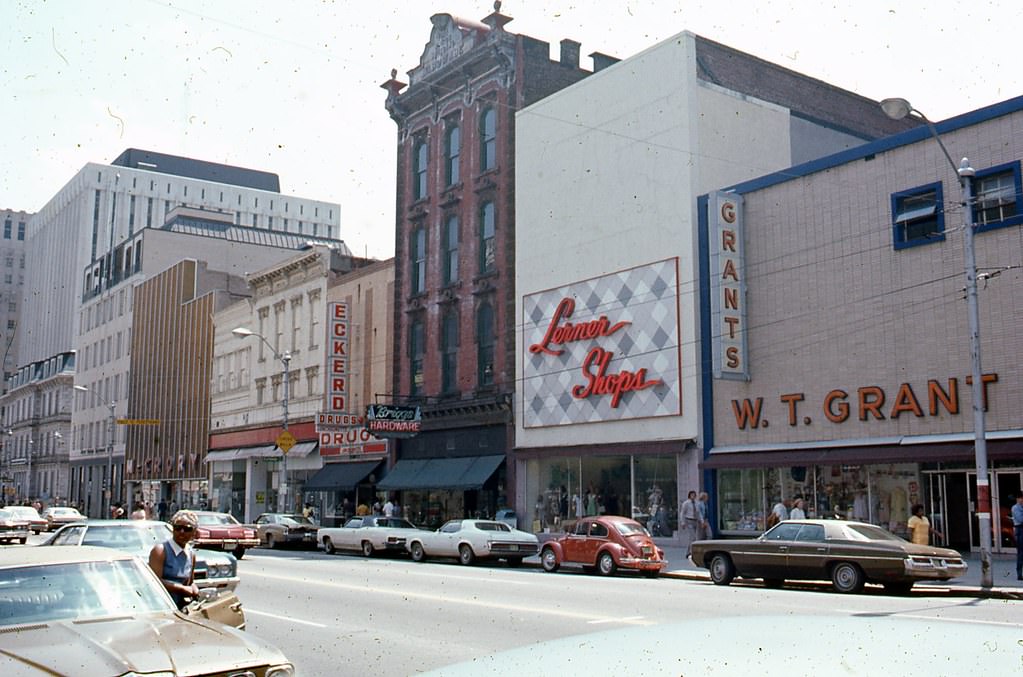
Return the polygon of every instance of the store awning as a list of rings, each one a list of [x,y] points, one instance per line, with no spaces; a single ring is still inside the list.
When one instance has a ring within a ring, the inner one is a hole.
[[[975,459],[973,444],[968,442],[943,442],[930,444],[884,444],[880,445],[816,449],[800,449],[752,451],[713,453],[700,464],[701,468],[710,469],[764,468],[802,466],[863,465],[897,463],[968,462]],[[996,460],[1018,457],[1023,445],[1019,440],[989,440],[987,446],[989,459]]]
[[[364,462],[338,462],[326,464],[305,483],[304,491],[348,491],[353,489],[370,475],[376,471],[381,463],[381,460]]]
[[[390,490],[403,489],[441,489],[460,490],[479,489],[494,473],[505,459],[504,455],[406,460],[399,461],[387,476],[377,485],[378,489]]]
[[[253,458],[269,458],[282,456],[282,451],[275,445],[264,445],[259,446],[219,450],[208,450],[206,462],[235,460]],[[289,457],[294,458],[307,456],[317,448],[317,441],[296,443],[289,452]]]

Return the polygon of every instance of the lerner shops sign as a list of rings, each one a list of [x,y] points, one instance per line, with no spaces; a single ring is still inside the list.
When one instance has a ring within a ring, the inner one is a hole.
[[[678,258],[674,258],[540,292],[523,297],[523,426],[530,428],[681,414],[678,288]]]

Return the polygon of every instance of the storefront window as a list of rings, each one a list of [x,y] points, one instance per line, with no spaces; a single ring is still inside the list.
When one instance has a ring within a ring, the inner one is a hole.
[[[723,470],[718,472],[719,522],[722,533],[764,531],[766,516],[777,502],[804,499],[807,518],[845,519],[862,521],[878,525],[897,535],[904,536],[911,506],[916,503],[928,503],[918,464],[805,466],[764,469]]]
[[[531,460],[526,463],[528,497],[533,499],[532,511],[523,522],[523,528],[534,531],[560,531],[580,517],[601,514],[631,516],[651,528],[656,524],[658,535],[669,536],[675,528],[677,508],[677,464],[675,456],[624,456],[560,457]],[[650,521],[653,513],[657,522]]]

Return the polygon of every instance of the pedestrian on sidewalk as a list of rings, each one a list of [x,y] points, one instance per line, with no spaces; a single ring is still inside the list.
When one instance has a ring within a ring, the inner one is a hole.
[[[930,541],[930,534],[933,533],[937,536],[943,538],[943,534],[932,528],[928,519],[924,514],[924,506],[921,504],[916,504],[911,509],[912,515],[907,522],[907,526],[911,534],[911,541],[915,544],[928,545]]]
[[[699,525],[699,530],[698,539],[709,539],[714,538],[709,520],[709,497],[708,493],[704,491],[699,493],[697,502]]]
[[[679,524],[681,535],[682,545],[688,551],[689,547],[693,541],[698,539],[699,535],[699,510],[696,502],[697,496],[696,491],[689,491],[686,499],[682,504],[679,513],[680,517]]]
[[[1023,581],[1023,491],[1016,496],[1016,503],[1012,507],[1011,512],[1014,528],[1014,536],[1017,555],[1016,560],[1016,570],[1017,580]]]

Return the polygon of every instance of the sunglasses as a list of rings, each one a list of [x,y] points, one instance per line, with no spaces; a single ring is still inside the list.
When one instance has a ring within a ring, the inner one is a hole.
[[[194,531],[194,527],[189,525],[173,525],[173,531],[190,532]]]

